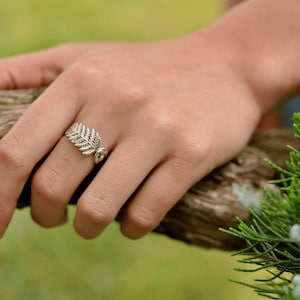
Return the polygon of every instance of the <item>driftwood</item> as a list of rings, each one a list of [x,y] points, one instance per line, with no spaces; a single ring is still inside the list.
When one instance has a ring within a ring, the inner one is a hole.
[[[277,173],[264,162],[264,158],[268,158],[277,164],[283,166],[288,154],[286,145],[292,145],[300,148],[300,143],[294,139],[294,134],[292,130],[283,130],[277,130],[256,132],[247,146],[236,158],[214,171],[192,187],[165,217],[155,231],[185,242],[200,246],[229,250],[239,249],[244,246],[244,242],[219,231],[219,227],[226,228],[236,225],[236,215],[245,219],[249,217],[248,207],[258,207],[261,196],[260,190],[267,185],[269,180],[276,178]],[[30,104],[42,91],[38,90],[19,90],[17,91],[0,91],[0,139],[9,130]],[[18,209],[30,205],[30,181],[28,181],[18,202]],[[98,171],[94,170],[76,191],[70,203],[75,203],[84,188]]]

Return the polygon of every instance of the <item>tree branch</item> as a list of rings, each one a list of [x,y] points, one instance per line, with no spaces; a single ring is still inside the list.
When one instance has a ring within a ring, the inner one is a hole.
[[[226,250],[235,250],[244,247],[244,242],[219,231],[219,227],[226,228],[236,225],[236,216],[243,218],[249,218],[248,207],[258,207],[260,199],[260,190],[267,185],[269,180],[276,178],[276,172],[264,163],[264,158],[268,158],[282,167],[288,156],[286,145],[290,145],[300,148],[300,142],[295,140],[293,130],[277,130],[256,132],[247,146],[236,158],[214,171],[188,190],[182,198],[165,217],[155,231],[185,242],[199,246],[216,248]],[[0,91],[0,139],[4,136],[35,98],[41,94],[42,90]],[[74,194],[70,203],[75,203],[84,189],[99,170],[100,166],[94,169]],[[29,179],[18,202],[18,209],[30,205],[30,179]],[[121,211],[117,219],[121,219],[122,211]]]

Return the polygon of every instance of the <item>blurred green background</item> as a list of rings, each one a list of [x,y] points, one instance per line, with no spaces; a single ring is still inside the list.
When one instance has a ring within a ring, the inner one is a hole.
[[[233,267],[237,265],[229,253],[197,248],[154,234],[137,241],[130,241],[120,235],[117,224],[112,224],[100,238],[92,241],[86,241],[77,236],[72,229],[72,216],[75,210],[70,207],[70,223],[59,228],[48,230],[40,228],[31,221],[28,209],[17,211],[6,235],[0,242],[0,299],[7,300],[91,300],[95,299],[114,300],[201,300],[212,300],[216,299],[229,300],[253,300],[258,298],[251,290],[228,282],[228,278],[239,280],[247,280],[248,276],[234,272]],[[0,2],[0,57],[36,50],[69,41],[125,40],[140,41],[170,38],[197,30],[215,20],[221,14],[221,5],[218,0],[190,0],[185,2],[177,0],[79,0],[75,1],[61,0],[12,0]]]

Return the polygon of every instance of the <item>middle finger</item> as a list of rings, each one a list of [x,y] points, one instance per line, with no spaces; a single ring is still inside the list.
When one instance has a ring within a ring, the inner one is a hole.
[[[151,143],[148,138],[134,137],[130,137],[123,141],[115,148],[94,179],[79,199],[77,207],[77,211],[74,223],[76,231],[82,236],[86,238],[93,238],[100,234],[107,225],[114,220],[120,209],[124,204],[136,191],[155,167],[159,164],[165,154],[163,151],[154,151]]]

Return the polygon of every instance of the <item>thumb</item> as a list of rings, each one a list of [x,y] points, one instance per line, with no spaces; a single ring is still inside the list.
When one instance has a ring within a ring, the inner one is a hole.
[[[35,88],[48,85],[63,71],[63,59],[61,59],[62,53],[58,47],[55,48],[18,56],[0,59],[0,89],[10,89],[31,88]]]

